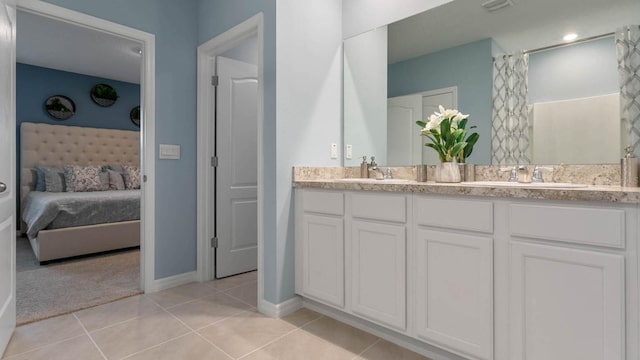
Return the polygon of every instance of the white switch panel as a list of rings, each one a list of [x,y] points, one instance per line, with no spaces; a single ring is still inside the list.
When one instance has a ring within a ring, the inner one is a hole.
[[[159,159],[168,159],[175,160],[180,159],[180,145],[159,144]]]
[[[331,159],[337,159],[338,154],[337,145],[336,143],[332,143],[331,146]]]
[[[351,144],[347,144],[346,147],[346,158],[347,160],[351,160],[353,156],[353,149]]]

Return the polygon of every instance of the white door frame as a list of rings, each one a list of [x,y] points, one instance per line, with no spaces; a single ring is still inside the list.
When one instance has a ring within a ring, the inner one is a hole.
[[[26,12],[94,30],[135,41],[141,42],[144,56],[141,65],[141,79],[140,83],[141,99],[141,167],[143,175],[147,177],[141,187],[141,267],[140,271],[141,289],[146,292],[156,291],[155,280],[155,176],[155,35],[109,21],[37,0],[17,0],[17,10]]]
[[[449,87],[436,89],[434,90],[426,91],[415,93],[413,94],[419,94],[423,97],[427,96],[431,96],[444,94],[451,93],[453,97],[453,101],[455,105],[456,109],[457,108],[458,100],[458,90],[457,86],[452,86],[454,87]],[[427,114],[423,114],[424,117]],[[406,94],[409,95],[414,95],[412,94]]]
[[[264,47],[263,14],[259,13],[210,40],[204,43],[198,47],[197,89],[197,237],[198,241],[197,274],[199,281],[207,281],[213,278],[213,264],[214,258],[211,254],[211,245],[210,241],[214,231],[211,220],[215,217],[215,207],[213,203],[213,192],[211,186],[214,180],[210,159],[215,149],[215,132],[210,120],[215,114],[214,88],[211,83],[211,78],[214,74],[212,67],[213,59],[217,56],[234,47],[244,40],[257,34],[258,42],[258,61],[257,66],[258,80],[257,153],[257,194],[258,292],[258,303],[264,298],[263,285],[263,251],[264,233],[263,228],[264,180],[263,131],[264,111],[264,72],[263,59]]]

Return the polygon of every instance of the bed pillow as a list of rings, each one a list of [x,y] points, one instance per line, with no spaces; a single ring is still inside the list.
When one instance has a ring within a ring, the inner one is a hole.
[[[123,177],[122,173],[117,171],[111,170],[107,170],[107,172],[109,179],[108,184],[109,182],[109,189],[112,190],[125,190],[125,186]]]
[[[74,183],[74,189],[76,192],[101,191],[103,188],[102,182],[100,176],[101,170],[101,166],[82,166],[72,165],[73,169]]]
[[[103,191],[110,190],[110,179],[109,174],[105,171],[101,171],[99,174],[100,184],[101,182],[101,189],[99,190]]]
[[[123,170],[123,174],[125,189],[129,190],[134,189],[140,189],[140,170],[139,166],[124,165],[122,166]]]
[[[35,187],[35,191],[46,191],[46,184],[45,173],[43,169],[44,167],[40,165],[36,165],[35,168],[35,178],[36,182]]]
[[[72,165],[66,165],[63,167],[64,171],[64,175],[66,187],[66,192],[74,192],[75,190],[75,179],[74,166]]]
[[[121,165],[107,165],[104,167],[108,170],[112,170],[117,172],[122,173],[124,172],[123,166]]]
[[[51,167],[42,167],[45,177],[45,190],[48,192],[62,192],[66,191],[64,172],[63,168]]]

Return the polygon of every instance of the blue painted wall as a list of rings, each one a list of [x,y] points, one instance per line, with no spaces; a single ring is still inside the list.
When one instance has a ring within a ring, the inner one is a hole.
[[[181,148],[181,160],[155,160],[156,207],[155,240],[155,278],[159,279],[196,270],[196,87],[197,1],[151,0],[112,0],[108,1],[94,0],[45,0],[50,3],[135,28],[155,35],[156,53],[156,116],[155,120],[156,144],[179,144]]]
[[[139,127],[135,126],[130,120],[129,114],[132,108],[140,104],[140,85],[118,81],[18,63],[16,67],[16,121],[17,163],[20,164],[20,123],[25,122],[54,124],[88,127],[130,130],[139,131]],[[44,103],[50,95],[64,95],[72,99],[76,106],[76,115],[64,121],[57,120],[49,115],[44,108]],[[100,107],[92,101],[89,95],[91,88],[98,83],[105,83],[114,87],[120,97],[111,107]],[[20,184],[20,171],[16,171],[17,184]]]
[[[388,70],[388,97],[393,97],[454,86],[458,86],[458,109],[465,114],[470,114],[470,125],[476,125],[480,138],[469,159],[469,163],[482,164],[491,164],[492,73],[492,39],[485,39],[479,41],[459,46],[389,65]]]
[[[264,132],[264,203],[263,207],[264,219],[264,258],[264,296],[266,300],[275,303],[279,303],[281,285],[278,276],[278,260],[276,232],[276,129],[276,0],[198,0],[198,44],[202,44],[236,25],[260,12],[263,12],[264,26]]]
[[[563,100],[611,94],[619,92],[619,83],[618,79],[616,47],[614,37],[609,37],[531,54],[529,56],[529,83],[528,102],[532,103]]]
[[[21,122],[29,122],[53,124],[87,127],[132,130],[139,131],[139,128],[130,121],[129,113],[133,107],[140,105],[140,86],[135,84],[79,74],[19,63],[16,67],[16,117],[18,129]],[[76,106],[76,115],[64,121],[57,120],[49,115],[44,108],[44,102],[50,95],[64,95],[72,99]],[[94,103],[90,98],[89,93],[92,87],[100,82],[110,85],[118,92],[119,98],[111,107],[102,107]]]

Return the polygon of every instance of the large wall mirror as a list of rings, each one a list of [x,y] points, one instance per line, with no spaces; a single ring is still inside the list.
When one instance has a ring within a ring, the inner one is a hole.
[[[423,120],[441,105],[458,109],[470,116],[469,125],[476,125],[480,138],[467,162],[478,164],[560,164],[617,163],[625,146],[633,142],[630,129],[620,111],[619,43],[616,39],[627,25],[640,25],[640,0],[517,0],[492,2],[507,5],[498,9],[486,9],[479,0],[455,0],[430,10],[347,39],[344,43],[344,166],[357,166],[364,155],[376,157],[377,164],[393,166],[437,163],[435,152],[424,146],[416,120]],[[576,33],[577,38],[570,42],[562,37]]]

